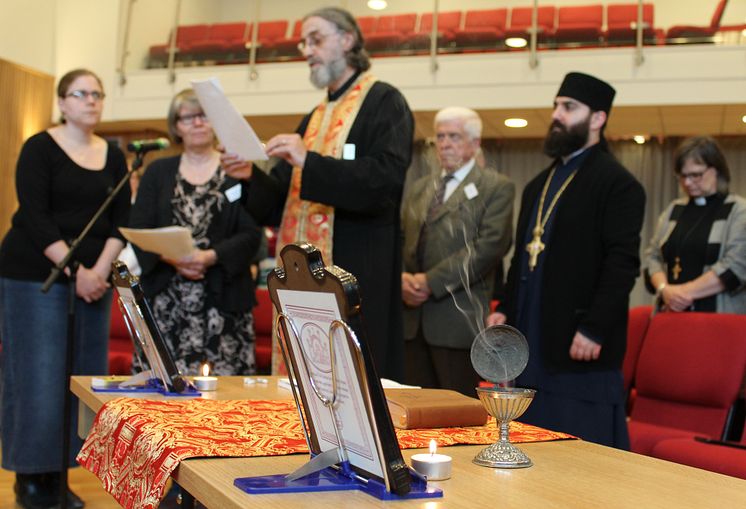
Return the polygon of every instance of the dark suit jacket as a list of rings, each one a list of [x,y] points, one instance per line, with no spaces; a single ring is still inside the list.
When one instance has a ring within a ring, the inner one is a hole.
[[[590,148],[590,152],[557,205],[551,239],[545,242],[547,246],[544,252],[544,279],[541,286],[541,308],[542,352],[545,366],[554,371],[581,371],[620,368],[625,352],[629,294],[639,273],[640,232],[644,215],[645,195],[642,186],[613,156],[596,145]],[[530,182],[524,189],[516,234],[517,244],[508,276],[506,312],[509,324],[516,324],[517,279],[520,275],[521,258],[525,250],[524,239],[531,213],[550,171],[546,169]],[[596,362],[578,362],[569,358],[569,349],[578,328],[602,345],[600,357]]]
[[[248,311],[254,304],[254,286],[249,270],[250,264],[260,244],[261,232],[252,218],[245,210],[240,199],[233,202],[225,201],[221,211],[214,216],[207,233],[211,248],[217,252],[218,263],[206,272],[208,294],[220,310],[233,312]],[[139,185],[137,197],[130,216],[130,226],[134,228],[155,228],[173,225],[172,201],[180,156],[158,159],[150,164]],[[135,250],[142,269],[142,284],[147,297],[151,299],[168,285],[175,272],[172,266],[159,260],[157,255],[143,251],[135,246]],[[228,190],[240,182],[227,176],[220,191]]]
[[[418,308],[404,308],[405,339],[414,339],[421,319],[424,338],[428,344],[441,347],[468,349],[484,321],[490,300],[495,268],[509,249],[512,241],[512,217],[515,186],[506,177],[491,169],[482,170],[475,165],[434,217],[427,230],[424,270],[433,295]],[[404,272],[423,272],[417,263],[417,246],[422,226],[437,185],[433,176],[428,175],[412,183],[403,202],[402,213],[402,227],[404,235]],[[472,185],[479,193],[471,199],[464,190]]]

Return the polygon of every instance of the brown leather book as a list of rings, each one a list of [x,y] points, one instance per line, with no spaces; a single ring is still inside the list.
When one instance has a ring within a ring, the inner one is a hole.
[[[442,389],[385,389],[385,393],[394,426],[403,429],[453,427],[485,425],[488,414],[479,400],[464,395],[455,391]]]

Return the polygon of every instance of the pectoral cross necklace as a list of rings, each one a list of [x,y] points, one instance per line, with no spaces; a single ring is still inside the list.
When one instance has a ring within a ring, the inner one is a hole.
[[[533,271],[537,264],[539,254],[545,249],[545,245],[541,240],[546,225],[560,197],[565,190],[576,175],[577,170],[573,171],[566,179],[555,194],[545,213],[543,211],[545,201],[549,186],[555,173],[553,168],[544,185],[538,206],[537,212],[536,225],[532,233],[532,240],[526,246],[526,250],[529,254],[528,265],[530,271]]]
[[[675,256],[675,263],[673,268],[672,269],[673,280],[676,281],[678,280],[679,276],[683,269],[682,269],[679,256]]]

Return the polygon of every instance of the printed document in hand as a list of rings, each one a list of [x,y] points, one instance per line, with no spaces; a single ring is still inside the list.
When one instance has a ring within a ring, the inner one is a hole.
[[[216,77],[205,80],[195,80],[191,81],[192,86],[199,99],[200,104],[210,121],[221,143],[227,151],[237,154],[247,161],[267,160],[268,158],[263,147],[256,134],[246,120],[227,98],[224,93]]]
[[[142,250],[155,253],[167,258],[178,260],[192,253],[194,249],[194,241],[188,228],[181,226],[170,226],[159,228],[148,229],[118,228],[123,236],[130,242],[136,245]]]

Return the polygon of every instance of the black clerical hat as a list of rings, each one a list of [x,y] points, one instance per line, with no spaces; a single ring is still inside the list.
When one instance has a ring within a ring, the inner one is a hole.
[[[603,111],[609,114],[615,94],[615,89],[607,83],[593,76],[587,74],[576,72],[571,72],[566,75],[556,96],[563,96],[575,99],[587,105],[594,111]]]

